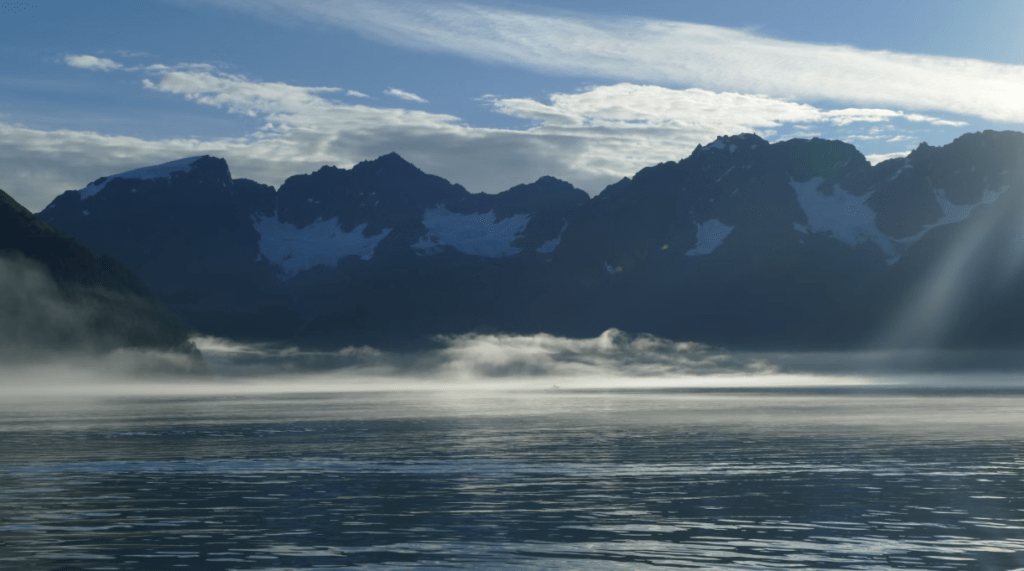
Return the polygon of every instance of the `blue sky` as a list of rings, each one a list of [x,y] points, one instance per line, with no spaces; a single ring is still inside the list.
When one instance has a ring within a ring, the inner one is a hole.
[[[1021,129],[1024,115],[1024,2],[967,3],[947,1],[625,2],[598,0],[428,2],[347,0],[95,0],[0,2],[0,187],[36,212],[64,190],[81,188],[98,177],[194,155],[210,154],[228,159],[233,175],[279,186],[289,175],[310,172],[327,163],[344,168],[394,150],[421,168],[478,192],[497,192],[544,175],[558,176],[593,194],[645,166],[684,158],[719,135],[755,132],[771,141],[816,136],[850,141],[873,161],[907,152],[922,142],[943,145],[964,133],[988,129]]]

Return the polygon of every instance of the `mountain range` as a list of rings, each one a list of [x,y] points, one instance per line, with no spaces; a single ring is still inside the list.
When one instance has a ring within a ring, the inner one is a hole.
[[[854,146],[838,141],[796,139],[771,143],[753,134],[721,137],[679,161],[650,166],[591,197],[568,183],[547,176],[498,194],[477,194],[420,170],[394,153],[344,169],[326,166],[313,173],[289,177],[278,189],[232,176],[223,158],[193,157],[106,177],[60,195],[37,216],[97,252],[123,261],[177,316],[197,331],[239,339],[284,341],[312,345],[368,344],[393,347],[415,345],[432,336],[477,332],[538,333],[591,338],[610,327],[732,347],[783,348],[890,346],[1013,346],[1024,340],[1021,264],[1024,259],[1024,133],[988,131],[964,135],[942,148],[922,144],[907,156],[871,165]]]

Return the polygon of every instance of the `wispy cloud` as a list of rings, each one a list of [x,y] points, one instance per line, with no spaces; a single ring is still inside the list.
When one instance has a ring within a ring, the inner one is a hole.
[[[389,88],[382,93],[405,100],[421,103],[427,103],[427,100],[413,93],[394,88]]]
[[[346,95],[356,97],[364,98],[368,98],[370,96],[369,95],[353,90],[347,90]]]
[[[0,123],[0,155],[8,159],[0,175],[0,186],[32,210],[39,211],[61,190],[81,188],[101,176],[188,156],[210,154],[227,158],[235,175],[277,186],[294,173],[310,172],[328,163],[344,167],[396,151],[427,172],[443,176],[474,191],[496,192],[551,174],[592,192],[654,163],[685,158],[697,144],[706,144],[719,135],[754,132],[772,140],[782,131],[813,137],[811,126],[887,125],[909,119],[902,112],[883,109],[820,109],[815,106],[762,96],[628,84],[595,86],[576,93],[552,95],[547,101],[487,96],[480,100],[499,113],[531,121],[522,129],[473,128],[454,116],[423,111],[347,103],[324,95],[348,91],[330,86],[310,87],[252,80],[242,75],[225,73],[208,64],[154,65],[128,68],[124,71],[141,74],[142,89],[178,96],[198,104],[265,121],[262,127],[239,138],[150,140],[70,130],[44,131]]]
[[[69,55],[65,57],[65,61],[69,66],[85,69],[105,71],[109,71],[123,68],[123,65],[107,58],[100,58],[89,55]]]
[[[946,120],[919,114],[907,114],[905,119],[912,121],[929,123],[934,125],[959,127],[967,125],[967,122]]]
[[[614,85],[592,87],[580,93],[551,95],[549,105],[530,99],[501,99],[491,96],[485,97],[499,112],[513,116],[535,119],[551,126],[675,127],[685,129],[700,125],[725,133],[740,128],[777,127],[784,123],[826,123],[838,126],[845,126],[860,122],[881,123],[899,119],[914,121],[941,122],[938,118],[888,109],[854,108],[823,110],[808,104],[796,103],[770,97],[729,92],[713,92],[702,89],[671,89],[657,86],[623,83]]]
[[[188,71],[172,71],[158,70],[161,76],[158,84],[148,79],[143,79],[143,86],[148,89],[177,94],[202,104],[224,108],[231,112],[253,116],[280,113],[309,113],[333,106],[317,94],[328,92],[341,92],[341,88],[327,87],[301,87],[275,82],[255,82],[247,80],[244,76],[218,73],[204,70]]]
[[[463,3],[351,0],[339,4],[312,0],[216,0],[222,4],[279,18],[291,17],[352,30],[379,41],[413,49],[454,54],[468,58],[559,74],[758,94],[808,101],[841,101],[862,105],[948,112],[1005,122],[1024,122],[1024,66],[992,63],[980,60],[860,49],[851,46],[815,44],[778,40],[731,28],[672,21],[638,18],[609,19],[582,15],[540,14]]]

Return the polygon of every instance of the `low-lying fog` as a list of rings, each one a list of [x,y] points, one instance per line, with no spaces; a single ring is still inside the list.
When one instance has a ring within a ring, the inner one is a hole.
[[[33,409],[89,408],[109,399],[159,397],[221,403],[207,412],[211,418],[233,406],[237,412],[246,399],[280,399],[280,412],[303,410],[303,417],[321,407],[326,415],[342,400],[349,416],[353,401],[364,400],[369,414],[393,417],[465,415],[603,414],[613,409],[639,423],[684,414],[687,422],[740,422],[777,426],[792,423],[896,428],[906,425],[998,427],[1021,418],[1020,399],[1003,397],[1024,395],[1024,378],[1016,368],[1016,354],[987,352],[731,353],[692,343],[681,343],[611,330],[594,339],[566,339],[543,334],[530,336],[467,335],[441,339],[440,349],[415,353],[389,353],[367,347],[351,347],[329,353],[263,345],[248,345],[206,336],[194,339],[213,374],[183,377],[138,372],[160,370],[180,357],[149,352],[118,351],[101,357],[71,357],[4,367],[0,378],[6,409],[34,403]]]

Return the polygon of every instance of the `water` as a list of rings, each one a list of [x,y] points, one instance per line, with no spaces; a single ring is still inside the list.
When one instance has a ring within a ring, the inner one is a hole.
[[[676,386],[669,382],[647,388],[504,385],[503,392],[457,387],[322,390],[302,393],[212,390],[22,400],[0,404],[0,570],[438,569],[1001,569],[1024,568],[1024,393],[1008,384],[962,390],[942,384],[824,382],[772,385],[701,380]]]

